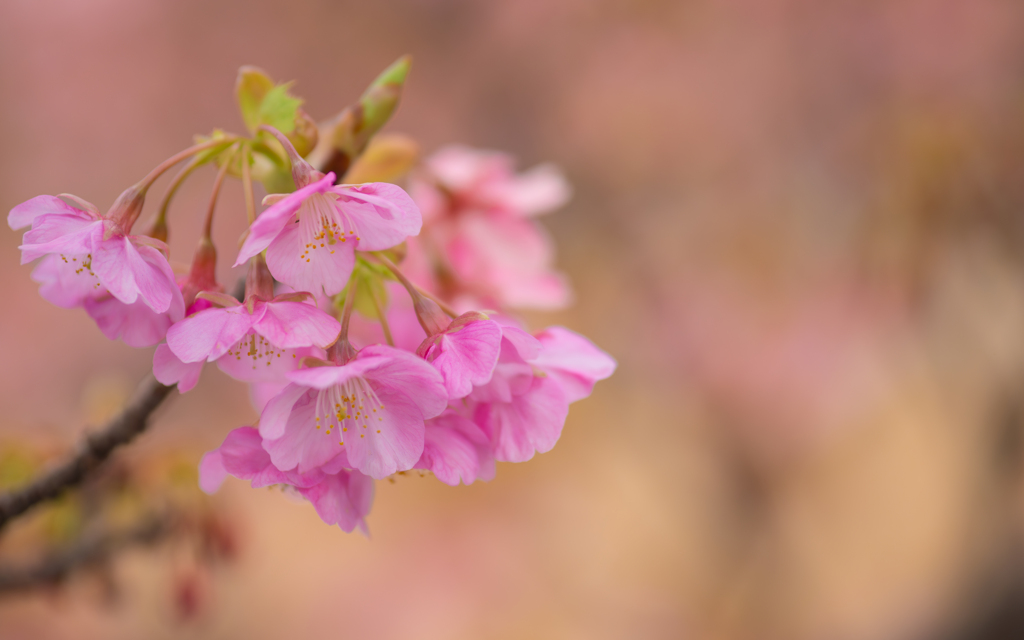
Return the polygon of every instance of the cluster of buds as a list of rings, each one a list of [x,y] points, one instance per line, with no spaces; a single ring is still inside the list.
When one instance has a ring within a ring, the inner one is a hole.
[[[584,337],[558,326],[531,335],[511,312],[518,307],[558,307],[569,300],[564,278],[551,270],[552,245],[531,217],[562,205],[570,191],[559,173],[547,165],[517,176],[508,157],[452,146],[417,166],[415,145],[403,137],[375,136],[396,107],[409,65],[406,57],[384,72],[355,105],[317,128],[300,107],[301,101],[257,69],[243,67],[236,90],[249,136],[217,131],[165,162],[122,195],[105,215],[84,200],[68,195],[36,197],[12,209],[7,220],[14,229],[30,226],[21,245],[23,262],[43,258],[32,273],[44,298],[62,307],[83,307],[107,336],[137,347],[155,346],[154,376],[183,393],[197,385],[204,363],[213,362],[229,376],[249,384],[259,422],[235,429],[200,462],[200,486],[213,493],[228,475],[249,480],[253,487],[281,485],[309,500],[326,523],[365,531],[375,481],[418,468],[451,485],[493,478],[497,461],[521,462],[552,448],[559,438],[570,404],[589,395],[595,383],[613,373],[616,363]],[[181,183],[204,163],[219,167],[202,236],[188,272],[177,278],[168,261],[168,205]],[[234,266],[248,265],[244,296],[236,300],[217,282],[211,228],[221,186],[228,174],[241,179],[249,223]],[[185,160],[147,233],[132,235],[148,189],[169,168]],[[267,188],[263,211],[256,214],[255,181]],[[412,170],[410,194],[397,184]]]

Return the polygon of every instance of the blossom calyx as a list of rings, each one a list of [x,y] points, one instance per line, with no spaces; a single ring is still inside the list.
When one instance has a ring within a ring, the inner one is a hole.
[[[121,232],[126,234],[130,232],[133,225],[142,211],[148,186],[140,183],[130,187],[120,194],[107,213],[106,218],[114,222]],[[108,227],[105,233],[105,239],[109,239],[116,232],[113,227]]]

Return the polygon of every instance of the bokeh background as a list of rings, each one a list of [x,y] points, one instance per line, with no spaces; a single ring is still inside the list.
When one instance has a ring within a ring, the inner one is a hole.
[[[403,103],[388,129],[413,135],[428,153],[451,141],[512,152],[524,168],[546,160],[561,165],[576,189],[570,206],[543,221],[559,244],[558,264],[573,280],[577,303],[567,312],[529,314],[533,327],[561,323],[591,337],[621,363],[618,372],[572,409],[559,446],[524,465],[500,464],[496,480],[453,489],[419,476],[379,483],[368,539],[324,526],[310,506],[230,480],[211,504],[232,526],[235,554],[206,575],[187,616],[180,607],[181,560],[165,548],[131,551],[102,573],[74,578],[60,589],[0,597],[0,638],[464,638],[927,639],[1024,638],[1024,437],[1024,5],[1010,0],[815,1],[811,0],[381,0],[374,2],[142,0],[5,0],[0,12],[0,211],[40,193],[72,192],[104,207],[158,162],[216,126],[241,130],[231,88],[239,65],[258,64],[279,80],[293,79],[310,115],[323,119],[353,101],[378,72],[404,52],[415,56]],[[0,232],[0,412],[3,443],[59,454],[127,397],[150,366],[151,352],[107,342],[83,312],[61,310],[41,301],[18,258],[19,233]],[[128,460],[177,454],[191,466],[230,430],[255,418],[243,387],[208,367],[199,389],[173,400],[144,439],[121,454]],[[213,176],[210,170],[187,184],[172,210],[172,260],[188,261]],[[229,184],[216,224],[223,279],[243,224],[241,194]],[[0,542],[0,559],[25,559],[28,533],[13,528]]]

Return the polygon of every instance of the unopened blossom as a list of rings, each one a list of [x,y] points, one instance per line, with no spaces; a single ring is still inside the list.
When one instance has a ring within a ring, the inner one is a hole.
[[[474,386],[480,386],[489,381],[498,359],[502,337],[501,327],[481,312],[467,312],[454,320],[443,330],[427,338],[417,349],[417,354],[432,364],[442,375],[450,400],[458,399],[469,395]]]
[[[296,290],[333,295],[339,293],[346,286],[355,264],[355,250],[370,251],[388,249],[419,233],[422,221],[419,209],[404,190],[390,183],[371,183],[356,185],[334,185],[335,175],[319,173],[302,159],[282,135],[281,139],[291,157],[294,177],[298,190],[290,194],[272,194],[263,201],[270,204],[251,225],[236,262],[236,267],[265,249],[268,267],[276,279]]]
[[[439,415],[446,407],[448,398],[441,375],[425,361],[410,353],[384,345],[373,345],[362,349],[347,363],[326,362],[285,374],[292,383],[267,404],[260,418],[260,432],[275,467],[303,472],[330,464],[342,464],[378,479],[413,467],[423,452],[425,420]]]
[[[521,462],[550,450],[560,437],[570,403],[588,396],[596,381],[610,376],[616,367],[615,361],[585,338],[561,327],[552,327],[539,334],[536,339],[526,339],[526,333],[512,327],[505,327],[501,355],[490,382],[474,389],[468,399],[474,403],[473,419],[483,430],[491,441],[495,458],[500,461]]]
[[[318,514],[327,524],[336,525],[348,533],[359,527],[364,533],[368,532],[365,517],[369,512],[373,502],[374,482],[370,477],[353,470],[339,468],[331,469],[317,468],[302,474],[292,471],[283,471],[274,466],[269,455],[263,446],[259,432],[251,427],[241,427],[230,432],[220,447],[206,454],[200,464],[200,487],[209,494],[215,492],[228,474],[249,481],[253,489],[273,485],[288,485],[312,503]]]
[[[424,169],[414,177],[410,191],[422,211],[425,224],[423,238],[410,241],[411,275],[423,285],[440,291],[453,300],[464,296],[485,305],[555,309],[565,306],[571,297],[565,277],[553,269],[554,247],[549,235],[530,218],[560,208],[570,197],[570,189],[561,174],[552,165],[542,165],[523,174],[515,175],[513,161],[507,155],[453,146],[441,150],[426,161]]]

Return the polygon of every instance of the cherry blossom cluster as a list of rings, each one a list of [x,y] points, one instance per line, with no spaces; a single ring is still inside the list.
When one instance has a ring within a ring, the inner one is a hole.
[[[106,214],[74,195],[38,196],[13,208],[7,219],[13,229],[25,228],[21,262],[39,261],[32,274],[44,299],[64,308],[83,307],[105,335],[134,347],[156,347],[152,365],[156,379],[185,393],[196,386],[206,363],[249,385],[259,421],[233,430],[200,463],[200,486],[213,493],[229,474],[257,486],[279,485],[306,498],[326,523],[365,531],[376,480],[417,469],[451,486],[494,478],[497,462],[522,462],[551,449],[559,438],[571,403],[589,396],[596,382],[613,374],[615,362],[583,336],[558,326],[530,334],[512,312],[513,308],[559,308],[570,300],[565,277],[553,271],[553,245],[533,217],[560,207],[569,197],[569,187],[556,169],[545,165],[520,175],[507,155],[455,147],[445,148],[411,170],[409,193],[393,182],[344,183],[344,174],[373,174],[374,134],[394,107],[405,69],[395,65],[364,94],[360,107],[316,128],[282,85],[275,85],[257,70],[244,69],[239,80],[239,100],[250,138],[218,132],[163,163],[117,199]],[[195,168],[209,162],[219,167],[202,236],[187,273],[175,274],[168,260],[166,207],[177,188]],[[216,280],[217,253],[210,234],[218,193],[226,175],[241,178],[250,222],[234,264],[247,267],[244,295],[234,298]],[[132,233],[150,187],[170,166],[189,161],[174,180],[151,229]],[[253,192],[254,178],[270,191],[257,214]]]

